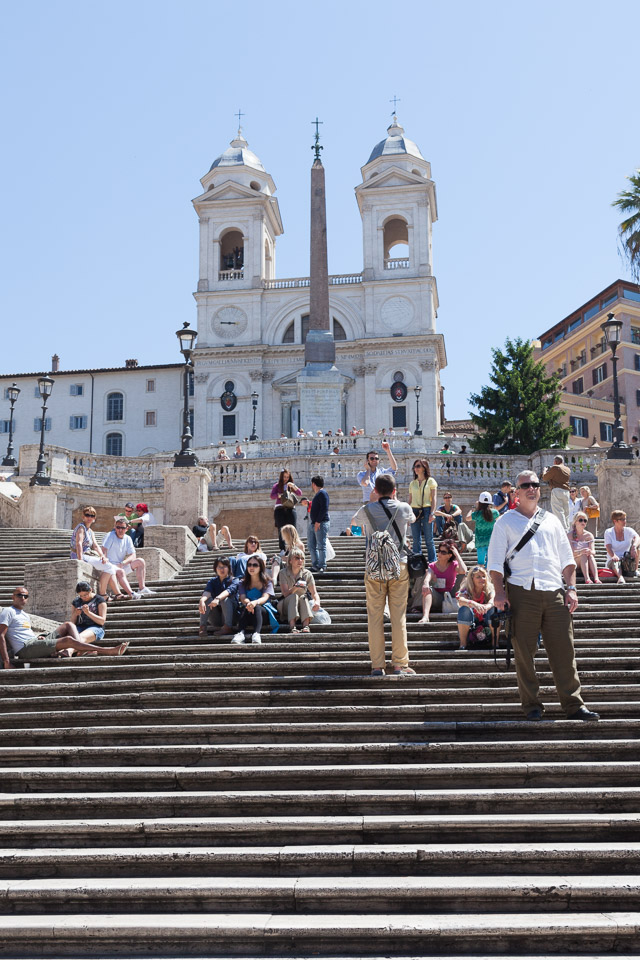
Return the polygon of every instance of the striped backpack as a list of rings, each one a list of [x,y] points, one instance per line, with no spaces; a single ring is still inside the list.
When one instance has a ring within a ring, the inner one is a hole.
[[[400,548],[389,532],[389,528],[393,525],[402,547],[405,541],[400,535],[395,519],[397,513],[392,515],[381,501],[378,501],[389,517],[389,522],[384,530],[376,530],[376,521],[368,505],[363,506],[371,527],[375,530],[368,538],[365,562],[365,573],[368,578],[376,581],[385,582],[399,578],[401,574]]]

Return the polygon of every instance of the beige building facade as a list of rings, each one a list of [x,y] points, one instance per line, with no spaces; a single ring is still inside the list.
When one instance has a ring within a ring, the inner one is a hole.
[[[617,350],[618,364],[618,382],[624,442],[630,443],[640,435],[640,285],[627,281],[617,280],[564,319],[540,335],[540,348],[535,351],[536,358],[543,361],[549,374],[557,373],[561,379],[562,395],[561,406],[563,423],[570,429],[569,447],[584,448],[596,444],[607,446],[613,442],[613,367],[611,350],[605,344],[601,326],[611,312],[623,323],[621,342]]]

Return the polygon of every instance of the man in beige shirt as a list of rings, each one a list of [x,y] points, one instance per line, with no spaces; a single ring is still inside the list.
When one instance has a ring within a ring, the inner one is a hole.
[[[570,468],[564,464],[564,458],[560,455],[556,455],[552,466],[548,468],[542,477],[542,481],[548,483],[551,489],[550,502],[552,512],[559,519],[565,530],[569,531],[569,502]]]

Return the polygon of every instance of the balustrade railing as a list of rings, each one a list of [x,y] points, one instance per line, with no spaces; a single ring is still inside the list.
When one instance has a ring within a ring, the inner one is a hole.
[[[228,269],[230,270],[219,271],[218,277],[219,281],[236,280],[242,280],[244,277],[244,273],[243,269]]]
[[[218,460],[216,448],[196,449],[199,462],[211,472],[211,488],[219,491],[251,487],[263,488],[273,485],[283,467],[289,468],[297,482],[308,486],[312,475],[321,474],[329,484],[337,485],[355,483],[357,473],[365,467],[365,454],[372,449],[381,449],[380,437],[336,437],[283,439],[251,442],[244,445],[247,459]],[[533,469],[540,476],[552,462],[557,450],[540,450],[530,456],[488,455],[468,453],[447,455],[438,452],[443,438],[391,437],[388,442],[398,465],[397,480],[405,486],[412,477],[412,463],[417,455],[425,456],[440,487],[449,486],[477,491],[497,488],[504,478],[513,481],[520,470]],[[78,482],[87,487],[140,488],[162,488],[162,471],[173,464],[173,453],[138,458],[116,457],[75,452],[52,446],[44,449],[52,480],[69,483]],[[606,449],[562,451],[576,481],[589,484],[596,483],[595,468],[606,455]],[[37,444],[20,448],[20,475],[28,475]],[[388,461],[383,453],[383,464]]]
[[[387,258],[384,262],[385,269],[389,270],[400,269],[404,269],[409,268],[410,264],[409,258]]]
[[[303,288],[310,286],[310,277],[298,277],[262,281],[264,289],[280,289]],[[330,275],[328,281],[330,285],[357,284],[362,282],[362,272],[357,274],[335,275]]]

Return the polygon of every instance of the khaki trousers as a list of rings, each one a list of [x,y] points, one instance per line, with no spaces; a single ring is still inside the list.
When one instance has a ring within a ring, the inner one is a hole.
[[[401,566],[401,575],[398,579],[384,582],[372,580],[365,576],[365,581],[368,629],[368,639],[372,669],[385,669],[384,609],[388,599],[392,636],[392,663],[394,667],[407,666],[409,662],[406,625],[406,610],[410,579],[407,566],[404,562]]]
[[[542,634],[543,642],[561,705],[566,714],[574,713],[583,703],[574,650],[572,617],[564,602],[564,591],[560,589],[551,591],[529,590],[508,583],[507,594],[512,613],[513,643],[518,684],[521,702],[525,714],[535,708],[545,710],[539,695],[539,681],[535,671],[534,660],[537,650],[538,633]]]
[[[307,598],[306,594],[301,596],[292,592],[286,598],[282,598],[278,603],[278,613],[282,616],[290,623],[298,618],[302,621],[312,618],[312,613],[311,604]]]
[[[569,501],[570,499],[568,490],[560,488],[552,488],[550,495],[550,504],[552,513],[559,519],[565,531],[569,531]]]

